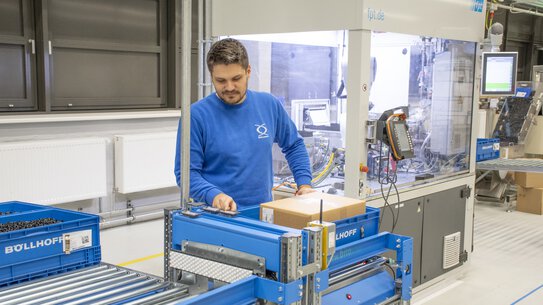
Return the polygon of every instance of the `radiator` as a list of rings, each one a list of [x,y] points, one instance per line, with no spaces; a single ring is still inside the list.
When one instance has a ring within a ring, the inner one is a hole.
[[[8,142],[0,143],[0,202],[7,201],[23,201],[44,204],[54,204],[106,196],[106,138],[85,138],[83,139],[67,139],[21,142]]]
[[[176,186],[176,182],[174,174],[175,144],[176,146],[176,132],[162,132],[160,133],[155,133],[124,135],[118,135],[114,137],[115,149],[115,186],[118,192],[125,194],[130,193],[169,187]]]

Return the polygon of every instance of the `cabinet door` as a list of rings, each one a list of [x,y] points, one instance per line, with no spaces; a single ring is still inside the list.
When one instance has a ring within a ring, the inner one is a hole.
[[[36,103],[35,74],[35,34],[33,22],[31,2],[27,0],[2,0],[0,12],[0,112],[20,111],[37,109]]]
[[[449,255],[456,251],[444,251],[446,243],[444,238],[459,232],[460,236],[459,254],[463,253],[464,249],[464,236],[466,200],[461,194],[464,187],[456,188],[425,196],[424,201],[423,237],[422,250],[421,283],[424,283],[463,264],[462,261],[455,265],[445,269],[443,265],[445,259],[450,257]],[[451,250],[450,241],[447,245],[448,249]]]
[[[412,268],[413,272],[412,276],[413,280],[413,287],[419,286],[420,282],[421,256],[422,231],[423,213],[423,198],[417,198],[397,204],[391,205],[391,207],[394,211],[395,215],[398,215],[398,219],[393,233],[401,235],[409,236],[413,238],[413,259]],[[381,232],[386,231],[391,232],[393,224],[393,219],[390,208],[386,207],[380,209],[383,216],[380,228]],[[396,259],[396,252],[390,251],[384,255]]]

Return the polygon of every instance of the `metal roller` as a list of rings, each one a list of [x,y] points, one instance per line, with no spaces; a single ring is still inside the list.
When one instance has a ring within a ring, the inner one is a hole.
[[[27,294],[47,289],[68,283],[73,280],[77,281],[91,277],[95,277],[101,274],[112,272],[114,272],[118,269],[113,269],[106,265],[101,265],[99,266],[86,268],[82,270],[65,274],[45,278],[47,279],[36,280],[26,284],[17,285],[13,288],[6,288],[8,289],[0,292],[0,302],[4,300],[4,296],[12,297],[20,293]]]
[[[110,289],[110,287],[115,287],[121,285],[126,285],[127,283],[131,283],[141,281],[136,274],[123,274],[125,275],[116,276],[105,280],[101,280],[93,284],[83,286],[79,286],[71,289],[64,289],[60,288],[40,298],[31,298],[31,300],[23,303],[9,303],[9,305],[15,304],[20,305],[42,304],[47,301],[52,302],[56,302],[57,299],[68,300],[73,299],[74,295],[79,295],[84,294],[88,291],[94,289],[102,289],[100,290]]]
[[[73,293],[63,298],[52,300],[48,302],[33,303],[36,304],[48,305],[59,304],[63,304],[66,302],[77,304],[81,299],[85,299],[91,296],[113,293],[111,292],[115,291],[119,291],[138,288],[142,286],[151,284],[152,281],[136,275],[135,277],[118,282],[111,285],[102,283],[98,283],[97,287],[90,287],[78,293],[73,294]]]
[[[187,285],[177,285],[164,281],[158,277],[103,263],[102,264],[75,271],[25,283],[5,288],[0,291],[0,305],[53,305],[57,304],[86,305],[90,304],[97,305],[117,304],[122,303],[126,305],[150,305],[175,304],[183,300],[191,298]]]
[[[125,305],[155,305],[161,302],[167,301],[178,300],[188,296],[188,288],[174,288],[161,292],[136,300],[123,304]]]
[[[348,280],[351,278],[372,270],[380,269],[382,265],[386,263],[386,259],[380,258],[372,262],[362,265],[357,265],[353,266],[343,269],[339,272],[335,272],[330,275],[329,283],[330,287],[332,287],[337,284],[343,281]]]
[[[114,296],[105,300],[96,302],[92,302],[93,305],[106,305],[115,304],[119,302],[119,301],[131,299],[135,297],[140,295],[144,295],[150,292],[163,289],[169,286],[171,283],[158,283],[151,286],[145,287],[132,291],[127,292],[119,295]],[[82,303],[74,303],[73,305],[84,304]]]
[[[1,298],[0,302],[6,305],[17,304],[29,300],[36,300],[43,296],[47,296],[62,292],[71,292],[83,289],[87,289],[84,286],[96,283],[100,283],[123,275],[119,273],[111,272],[104,274],[105,270],[101,274],[94,276],[86,276],[84,280],[79,280],[79,278],[71,279],[68,281],[63,281],[56,285],[50,284],[43,288],[37,287],[34,288],[29,291],[20,291],[11,295],[7,295]]]

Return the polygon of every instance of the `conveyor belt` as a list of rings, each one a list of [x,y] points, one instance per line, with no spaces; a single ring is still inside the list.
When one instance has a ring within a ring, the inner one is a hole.
[[[543,172],[543,159],[494,159],[476,163],[477,169],[488,170],[504,170],[509,171],[532,172]]]
[[[6,305],[57,304],[94,304],[107,304],[152,305],[171,303],[189,296],[187,286],[176,286],[159,278],[111,265],[102,263],[102,264],[68,273],[29,282],[5,288],[0,291],[0,304]]]

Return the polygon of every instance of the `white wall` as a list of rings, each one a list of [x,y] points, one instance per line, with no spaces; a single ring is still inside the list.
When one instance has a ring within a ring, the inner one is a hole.
[[[102,137],[108,139],[106,151],[107,159],[106,179],[107,187],[107,196],[88,200],[63,204],[60,206],[75,209],[79,209],[93,213],[108,212],[114,210],[126,208],[128,202],[136,206],[179,201],[179,192],[177,187],[166,188],[131,194],[121,194],[116,192],[114,186],[114,155],[113,136],[120,134],[136,134],[158,132],[169,132],[177,130],[179,115],[178,110],[172,111],[154,111],[122,113],[86,114],[74,114],[20,115],[0,116],[0,142],[25,141],[93,137]],[[26,161],[21,158],[18,162],[24,163]],[[173,177],[173,162],[172,164],[171,174]],[[28,185],[29,191],[32,186]],[[176,153],[172,151],[172,156]]]

